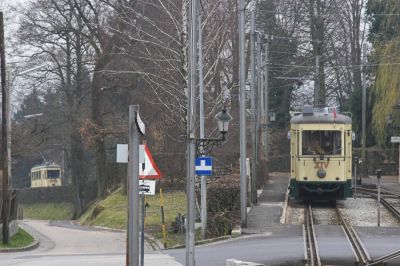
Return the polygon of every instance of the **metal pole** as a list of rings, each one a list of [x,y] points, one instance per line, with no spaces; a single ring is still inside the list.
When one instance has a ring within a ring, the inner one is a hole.
[[[199,101],[200,107],[199,105],[200,117],[200,138],[203,139],[205,138],[205,129],[204,122],[205,124],[204,111],[204,91],[203,72],[203,68],[202,45],[202,18],[200,14],[198,17],[198,56],[199,78]],[[207,239],[207,183],[206,176],[201,176],[201,221],[202,235],[202,239]],[[200,153],[203,154],[202,147],[199,148],[201,149]]]
[[[246,118],[245,113],[246,109],[245,100],[245,84],[246,80],[245,73],[245,9],[244,0],[239,0],[238,8],[239,16],[239,84],[239,92],[239,106],[240,114],[239,118],[240,130],[240,175],[241,209],[241,226],[246,228],[247,222],[247,192],[246,169]]]
[[[257,83],[257,94],[256,98],[258,99],[257,106],[257,127],[256,125],[257,131],[256,137],[257,163],[259,160],[259,151],[260,133],[261,135],[260,128],[260,124],[262,123],[261,118],[262,120],[262,114],[264,113],[263,104],[263,96],[262,98],[263,92],[263,80],[261,66],[262,59],[261,50],[261,40],[260,33],[256,31],[256,55],[257,59],[256,61],[257,67],[256,65],[257,73],[256,71]]]
[[[260,139],[262,139],[262,130],[261,125],[263,122],[264,106],[263,87],[264,81],[263,83],[262,66],[262,60],[263,62],[262,54],[261,49],[262,51],[261,40],[261,34],[260,32],[256,32],[257,42],[256,41],[257,47],[256,45],[257,63],[257,90],[258,106],[257,111],[258,109],[257,120],[257,133],[256,137],[257,137],[256,143],[257,143],[256,147],[257,151],[257,162],[259,162],[260,154],[260,150],[259,148],[261,144]],[[263,182],[258,175],[257,182],[257,186],[258,186],[263,183]]]
[[[3,244],[9,244],[9,192],[10,191],[9,184],[9,165],[10,161],[9,142],[9,131],[10,127],[9,122],[9,95],[7,86],[6,81],[6,61],[5,54],[4,31],[4,27],[3,12],[0,12],[0,46],[1,68],[1,79],[2,101],[3,102],[2,107],[2,156],[3,164],[2,162],[3,174],[3,204],[2,211],[3,231],[2,229],[3,237]]]
[[[355,172],[354,177],[355,175],[354,182],[354,199],[356,199],[357,187],[357,167],[358,161],[355,161]]]
[[[256,147],[257,146],[256,139],[256,98],[256,94],[255,90],[256,86],[255,81],[256,83],[255,70],[256,66],[255,61],[255,13],[253,10],[251,13],[251,18],[250,41],[250,59],[251,79],[250,83],[251,97],[251,144],[252,148],[251,169],[251,200],[252,204],[257,204],[257,194],[256,173],[256,158],[257,154]]]
[[[377,184],[378,191],[377,204],[377,226],[380,227],[380,201],[381,203],[380,196],[381,198],[380,191],[380,183],[381,175],[381,171],[379,168],[377,171],[376,169],[377,181],[378,179]]]
[[[264,109],[265,113],[264,117],[265,121],[265,140],[264,151],[266,163],[266,177],[265,177],[267,180],[269,173],[269,120],[269,36],[267,35],[264,37],[266,38],[265,43],[265,65],[264,72],[265,70],[264,79],[264,91],[264,105],[265,103]],[[264,183],[266,183],[266,180],[264,180]]]
[[[140,265],[143,266],[144,266],[144,242],[145,236],[144,232],[145,216],[145,196],[143,191],[141,194],[141,197],[142,210],[141,225],[141,246]]]
[[[197,54],[196,56],[197,44],[196,32],[197,0],[190,0],[190,10],[189,17],[190,25],[189,30],[190,34],[189,43],[188,78],[188,84],[187,117],[187,171],[186,190],[187,196],[186,239],[186,266],[195,266],[195,247],[194,249],[195,241],[194,227],[195,193],[195,173],[194,169],[195,151],[195,115],[194,117],[195,99],[196,73]]]
[[[357,171],[358,157],[354,157],[354,193],[353,198],[356,199],[357,187]]]
[[[319,107],[320,95],[320,87],[319,66],[320,56],[318,55],[316,55],[315,64],[315,72],[314,96],[314,107]]]
[[[399,184],[400,182],[400,142],[399,144]]]
[[[378,178],[378,227],[380,227],[380,178]]]
[[[129,105],[129,150],[128,173],[127,181],[128,185],[128,197],[129,201],[128,216],[128,230],[127,261],[129,266],[135,266],[139,265],[139,218],[138,214],[139,204],[139,163],[139,134],[137,126],[135,122],[136,113],[140,110],[138,105]]]
[[[361,166],[361,171],[360,182],[365,174],[366,158],[366,150],[365,152],[366,146],[366,75],[365,71],[366,63],[367,58],[366,55],[367,48],[365,42],[363,45],[363,56],[362,77],[362,156],[361,154],[363,164]]]

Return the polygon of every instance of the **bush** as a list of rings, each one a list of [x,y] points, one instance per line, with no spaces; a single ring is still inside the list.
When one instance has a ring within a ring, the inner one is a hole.
[[[212,182],[212,185],[208,185],[207,190],[208,223],[207,227],[208,229],[208,237],[216,237],[230,234],[234,226],[240,223],[240,180],[238,174],[234,174],[222,177]]]

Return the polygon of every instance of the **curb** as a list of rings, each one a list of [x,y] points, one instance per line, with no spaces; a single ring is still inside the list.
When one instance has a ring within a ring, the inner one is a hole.
[[[70,222],[74,225],[80,226],[89,229],[93,229],[101,231],[115,232],[120,233],[126,233],[126,230],[122,229],[118,229],[102,226],[96,226],[84,225],[80,223],[76,220],[71,220]]]
[[[281,225],[282,224],[286,224],[287,223],[288,213],[288,208],[289,198],[288,193],[289,195],[289,190],[288,188],[285,194],[285,199],[283,204],[282,213],[280,220]],[[290,182],[290,176],[289,178],[289,184]]]
[[[35,249],[40,246],[40,241],[38,239],[34,239],[34,241],[29,245],[25,247],[17,248],[10,248],[0,249],[0,253],[7,253],[20,252],[29,251]]]
[[[234,238],[230,235],[226,236],[223,236],[209,239],[203,240],[202,240],[195,242],[195,246],[197,246],[202,245],[219,241],[227,240],[232,238]],[[166,249],[166,250],[171,249],[176,249],[183,248],[186,246],[184,245],[178,245],[171,247]]]
[[[265,264],[251,262],[247,262],[241,261],[234,259],[227,259],[226,262],[226,266],[265,266]]]
[[[72,222],[72,224],[84,227],[89,229],[93,229],[101,231],[119,233],[127,233],[127,230],[122,229],[118,229],[102,226],[93,226],[83,225],[78,222],[74,221],[70,221]],[[153,250],[154,251],[161,250],[163,245],[161,242],[152,236],[148,234],[145,233],[145,239],[149,245]]]

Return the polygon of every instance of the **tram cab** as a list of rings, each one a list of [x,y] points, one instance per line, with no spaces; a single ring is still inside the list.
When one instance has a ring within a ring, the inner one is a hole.
[[[31,186],[32,188],[37,187],[45,187],[60,186],[62,185],[61,178],[61,167],[58,165],[53,163],[51,164],[43,164],[32,167],[30,173],[31,182]]]
[[[337,113],[335,109],[325,108],[314,108],[311,106],[305,106],[302,113],[293,117],[290,122],[291,172],[291,176],[289,188],[289,194],[291,198],[302,200],[338,200],[347,198],[352,196],[352,181],[351,177],[352,163],[352,140],[351,117]]]

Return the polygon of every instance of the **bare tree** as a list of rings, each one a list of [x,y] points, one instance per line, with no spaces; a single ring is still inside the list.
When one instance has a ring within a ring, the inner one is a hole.
[[[19,31],[19,39],[22,47],[27,48],[28,52],[22,55],[28,58],[31,64],[44,61],[48,64],[42,75],[35,80],[41,83],[40,86],[51,86],[56,90],[60,90],[64,96],[59,99],[65,110],[65,117],[59,119],[66,122],[65,132],[63,133],[69,144],[69,163],[71,171],[71,177],[74,193],[75,217],[80,215],[84,207],[82,200],[82,187],[86,177],[83,161],[84,151],[81,137],[79,130],[81,121],[85,116],[85,100],[88,95],[85,77],[90,59],[87,48],[87,44],[81,36],[86,33],[84,26],[71,1],[67,0],[59,1],[36,1],[20,11],[23,17]]]

